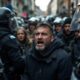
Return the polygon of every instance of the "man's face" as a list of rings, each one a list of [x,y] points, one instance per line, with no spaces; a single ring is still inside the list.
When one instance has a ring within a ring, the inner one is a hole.
[[[56,32],[61,32],[62,30],[62,26],[60,25],[56,25],[55,28]]]
[[[70,24],[65,24],[64,26],[64,30],[67,34],[68,33],[71,31],[71,27]]]
[[[32,33],[35,29],[35,25],[30,25],[29,28],[30,26],[30,30]]]
[[[50,31],[49,28],[40,27],[36,29],[34,35],[34,41],[36,50],[44,50],[53,40],[53,36]]]
[[[75,36],[76,38],[80,38],[80,30],[79,30],[75,32]]]

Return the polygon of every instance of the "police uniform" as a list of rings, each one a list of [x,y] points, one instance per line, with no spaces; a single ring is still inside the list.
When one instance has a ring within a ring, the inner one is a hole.
[[[24,68],[25,64],[23,59],[22,59],[20,55],[19,46],[17,42],[16,38],[13,34],[13,30],[12,32],[13,29],[14,31],[13,26],[9,26],[12,25],[10,23],[12,22],[10,22],[13,15],[12,16],[12,11],[7,8],[3,7],[0,7],[0,56],[2,60],[2,61],[4,64],[4,70],[5,76],[7,80],[20,80],[20,73],[21,75],[24,71]]]

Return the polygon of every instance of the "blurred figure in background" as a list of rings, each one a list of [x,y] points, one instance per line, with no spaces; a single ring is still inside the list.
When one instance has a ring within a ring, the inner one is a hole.
[[[53,23],[54,25],[54,27],[55,35],[60,38],[62,37],[62,32],[63,34],[62,29],[62,19],[60,17],[56,17]]]
[[[30,47],[29,44],[29,42],[26,30],[24,27],[19,27],[18,29],[17,27],[16,35],[18,42],[19,42],[22,53],[21,55],[24,59],[26,55],[26,54],[28,51]]]
[[[72,79],[70,80],[80,80],[80,15],[79,17],[80,13],[80,3],[78,3],[78,6],[76,11],[73,17],[71,24],[71,28],[72,30],[75,34],[74,39],[72,43],[72,55],[71,53],[73,65],[73,70]]]
[[[72,19],[69,17],[66,19],[65,20],[63,24],[63,30],[62,41],[64,42],[65,46],[65,50],[69,53],[71,53],[71,43],[74,38],[74,34],[72,30],[71,32],[71,23]]]
[[[33,33],[35,29],[37,24],[38,24],[38,20],[34,17],[31,17],[28,21],[28,32],[27,30],[29,41],[29,43],[32,47],[33,37]]]
[[[71,56],[72,56],[73,67],[73,71],[77,79],[77,80],[80,79],[80,27],[79,25],[79,29],[75,30],[75,37],[72,43],[72,52]],[[74,79],[73,78],[73,80],[74,80]]]
[[[12,17],[14,17],[14,16],[13,12],[9,9],[5,7],[0,7],[0,56],[2,61],[4,65],[3,68],[4,66],[4,71],[6,79],[7,80],[20,80],[20,75],[23,74],[25,66],[25,61],[24,60],[20,55],[21,52],[18,44],[17,41],[16,37],[14,35],[14,28],[17,26],[12,25]]]
[[[13,11],[14,8],[13,7],[11,3],[11,0],[6,0],[5,3],[6,3],[5,7],[6,7]]]

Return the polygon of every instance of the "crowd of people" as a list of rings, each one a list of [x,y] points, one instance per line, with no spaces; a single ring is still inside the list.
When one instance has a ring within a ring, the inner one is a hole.
[[[45,17],[44,19],[40,18],[34,19],[34,20],[30,18],[27,21],[27,25],[23,26],[15,27],[17,26],[12,25],[12,19],[11,19],[14,15],[10,9],[4,7],[0,7],[0,46],[0,69],[0,80],[76,80],[80,79],[80,28],[79,24],[80,24],[78,17],[78,22],[75,17],[74,21],[73,19],[74,18],[65,16],[66,17],[53,17],[47,18]],[[76,28],[74,27],[75,25],[76,27]],[[76,15],[78,14],[77,12]],[[2,72],[1,70],[2,68]]]

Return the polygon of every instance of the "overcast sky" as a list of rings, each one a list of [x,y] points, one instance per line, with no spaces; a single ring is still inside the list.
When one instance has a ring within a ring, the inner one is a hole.
[[[35,0],[36,5],[39,6],[42,11],[46,11],[48,4],[50,1],[51,0]]]

